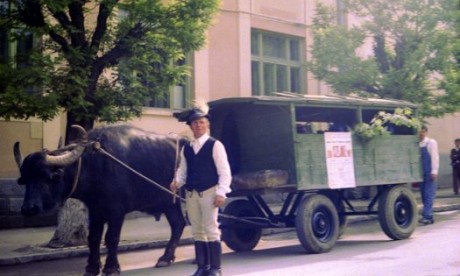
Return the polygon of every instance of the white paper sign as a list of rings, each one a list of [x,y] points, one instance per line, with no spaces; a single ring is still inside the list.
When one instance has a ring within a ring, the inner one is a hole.
[[[353,153],[351,133],[349,132],[325,132],[324,137],[326,156],[327,169],[328,185],[330,189],[351,188],[356,187],[354,171]]]

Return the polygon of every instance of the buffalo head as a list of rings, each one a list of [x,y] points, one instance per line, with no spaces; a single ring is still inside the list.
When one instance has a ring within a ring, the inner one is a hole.
[[[20,185],[25,185],[26,189],[23,204],[21,209],[21,213],[28,216],[37,214],[43,211],[51,209],[62,199],[65,188],[63,182],[63,176],[64,168],[78,160],[84,151],[87,141],[87,133],[81,126],[73,126],[79,132],[78,136],[78,140],[76,144],[69,145],[63,148],[50,152],[46,150],[29,154],[23,161],[19,147],[19,142],[16,142],[13,149],[15,158],[20,171],[20,176],[17,182]]]

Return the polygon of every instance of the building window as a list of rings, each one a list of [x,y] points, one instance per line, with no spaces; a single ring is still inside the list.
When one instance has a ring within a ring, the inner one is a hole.
[[[134,70],[128,65],[129,61],[127,60],[122,60],[119,64],[118,68],[121,84],[129,90],[130,87],[137,87],[137,89],[142,88],[144,96],[145,94],[154,95],[146,98],[143,104],[144,107],[165,108],[178,109],[185,108],[191,94],[189,90],[190,87],[191,77],[187,76],[180,82],[166,89],[161,89],[156,85],[159,80],[155,77],[151,78],[140,70],[141,71]],[[179,66],[188,66],[188,59],[186,58],[175,63]]]
[[[21,29],[7,29],[0,26],[0,63],[5,63],[11,62],[14,57],[15,59],[15,65],[19,67],[23,67],[27,66],[27,54],[33,49],[35,45],[35,41],[34,37],[32,33]],[[8,14],[12,8],[11,1],[5,0],[0,0],[0,16],[4,16]],[[11,38],[11,34],[14,33],[18,38],[14,42]]]
[[[149,94],[155,94],[155,95],[146,100],[143,105],[146,107],[180,109],[185,108],[191,94],[190,90],[191,84],[191,77],[189,76],[185,77],[184,80],[178,83],[161,93],[152,93],[155,88],[155,83],[149,81],[149,76],[143,75],[142,73],[133,71],[127,68],[125,61],[120,62],[118,70],[130,75],[135,74],[138,78],[144,88],[148,89]],[[187,55],[184,59],[176,61],[177,66],[187,66],[191,68],[191,55]],[[126,18],[129,14],[126,10],[120,9],[118,13],[119,20]],[[130,85],[128,80],[122,77],[123,85]]]
[[[186,103],[190,94],[190,88],[191,76],[186,76],[183,81],[172,86],[169,90],[164,93],[158,94],[146,101],[145,106],[150,107],[158,108],[162,108],[181,109],[186,107]],[[176,62],[180,66],[189,66],[189,58],[185,58]],[[147,86],[149,84],[144,84]]]
[[[251,49],[252,95],[269,95],[275,92],[286,91],[298,93],[303,92],[302,83],[302,57],[301,52],[302,43],[300,38],[274,33],[265,32],[257,30],[252,30],[251,35]]]

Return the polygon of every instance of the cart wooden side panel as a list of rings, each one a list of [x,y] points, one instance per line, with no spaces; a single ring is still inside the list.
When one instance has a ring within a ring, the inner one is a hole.
[[[418,143],[416,135],[396,135],[388,137],[379,137],[363,143],[360,139],[353,137],[353,155],[355,172],[356,186],[366,186],[386,184],[407,183],[419,181],[421,174]],[[298,189],[303,190],[328,188],[327,172],[324,141],[324,136],[319,134],[309,134],[305,135],[299,135],[296,140],[296,149],[297,155],[296,168],[298,183]]]
[[[387,137],[380,137],[367,142],[363,142],[358,139],[353,139],[354,153],[355,173],[357,181],[357,186],[361,186],[385,184],[408,183],[419,181],[421,178],[421,173],[420,152],[418,144],[418,137],[415,135],[394,135]]]

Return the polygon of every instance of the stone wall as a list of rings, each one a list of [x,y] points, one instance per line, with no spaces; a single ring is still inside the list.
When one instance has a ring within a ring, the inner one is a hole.
[[[16,179],[0,179],[0,229],[45,226],[56,225],[57,219],[57,210],[54,210],[48,213],[30,217],[25,217],[20,214],[25,190],[25,187],[17,184]]]

